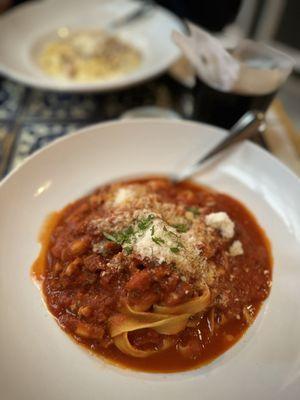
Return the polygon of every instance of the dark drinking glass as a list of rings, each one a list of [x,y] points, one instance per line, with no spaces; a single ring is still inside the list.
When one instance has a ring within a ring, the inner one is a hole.
[[[211,86],[199,78],[196,79],[196,83],[194,89],[194,119],[227,129],[231,128],[243,114],[250,110],[256,110],[265,112],[268,108],[279,89],[290,73],[293,66],[293,60],[288,56],[266,45],[246,40],[243,45],[232,52],[232,55],[248,67],[241,70],[241,75],[239,81],[232,91],[226,92]]]

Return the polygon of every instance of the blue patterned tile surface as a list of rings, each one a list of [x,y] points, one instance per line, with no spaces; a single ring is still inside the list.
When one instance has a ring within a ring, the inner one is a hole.
[[[97,103],[95,100],[95,96],[81,95],[72,95],[56,93],[36,91],[32,91],[29,96],[29,100],[27,109],[26,118],[31,120],[38,119],[42,119],[47,120],[51,119],[58,120],[82,120],[89,119],[96,113]]]
[[[6,80],[0,80],[0,120],[7,120],[15,117],[17,111],[20,105],[25,89],[20,85],[10,81]]]
[[[77,123],[67,122],[27,122],[22,125],[20,130],[15,148],[14,156],[11,164],[11,168],[13,168],[20,164],[25,158],[54,140],[63,136],[78,129],[81,125]]]
[[[12,149],[15,136],[11,128],[11,124],[12,125],[9,121],[5,122],[0,121],[0,179],[3,174],[4,176],[5,168],[5,167],[8,163],[9,159]]]

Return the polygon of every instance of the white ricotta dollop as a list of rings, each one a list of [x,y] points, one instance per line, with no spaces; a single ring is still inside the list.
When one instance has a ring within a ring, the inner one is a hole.
[[[223,238],[230,239],[234,236],[234,231],[235,227],[234,223],[230,218],[226,212],[217,212],[216,213],[212,213],[208,214],[205,218],[205,221],[206,225],[219,231]]]
[[[230,256],[234,257],[236,256],[243,255],[244,253],[243,247],[241,242],[239,240],[235,240],[232,244],[229,249],[229,252]]]

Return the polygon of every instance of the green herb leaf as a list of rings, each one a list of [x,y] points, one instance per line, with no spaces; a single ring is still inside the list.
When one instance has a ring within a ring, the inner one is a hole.
[[[127,236],[130,235],[134,234],[134,231],[132,226],[130,226],[124,230],[123,233],[123,234]]]
[[[176,232],[183,233],[184,233],[188,231],[189,229],[189,228],[187,224],[177,224],[172,226],[178,231]]]
[[[187,207],[186,210],[192,212],[194,216],[198,216],[200,215],[200,211],[198,207],[194,206],[190,206],[192,207]]]
[[[172,247],[171,246],[170,251],[176,254],[180,252],[180,249],[177,247]]]
[[[134,235],[134,230],[132,226],[130,226],[123,231],[119,233],[120,237],[120,240],[123,242],[121,243],[126,243],[130,242],[132,235]]]
[[[153,236],[155,231],[155,229],[154,224],[151,228],[151,236]]]
[[[164,230],[168,236],[172,238],[173,239],[178,240],[179,238],[179,236],[175,233],[171,231],[164,227],[165,228]]]
[[[126,254],[128,255],[132,253],[133,249],[131,246],[127,246],[123,248]]]
[[[103,234],[105,237],[107,239],[113,242],[118,243],[119,243],[116,237],[113,235],[106,232],[103,232]]]
[[[160,247],[162,243],[163,245],[165,242],[162,238],[158,237],[156,237],[152,236],[152,241],[159,245]]]
[[[138,221],[138,227],[140,230],[144,230],[148,229],[151,225],[154,218],[154,215],[150,214],[151,215],[147,215],[149,216]]]
[[[127,227],[124,231],[112,233],[103,232],[103,235],[109,240],[121,245],[125,243],[130,243],[132,235],[134,234],[134,231],[132,226]]]

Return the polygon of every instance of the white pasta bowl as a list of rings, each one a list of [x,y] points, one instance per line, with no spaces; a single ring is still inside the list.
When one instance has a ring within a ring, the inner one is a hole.
[[[37,47],[42,47],[43,40],[54,40],[58,29],[66,27],[71,31],[105,30],[111,22],[118,21],[127,15],[132,15],[140,6],[136,1],[128,0],[89,0],[84,6],[81,0],[46,0],[39,2],[30,2],[21,5],[9,11],[0,17],[0,72],[5,75],[24,84],[44,89],[68,92],[97,92],[114,90],[126,87],[146,80],[161,73],[170,67],[180,56],[180,52],[171,39],[172,30],[182,31],[183,26],[179,19],[173,14],[163,8],[155,6],[152,11],[140,18],[113,31],[117,35],[122,39],[139,50],[142,56],[141,65],[134,71],[105,80],[96,80],[85,82],[58,79],[47,75],[39,67],[36,60]]]
[[[224,131],[205,125],[188,122],[155,120],[113,122],[91,126],[58,141],[37,153],[6,178],[0,186],[0,280],[1,284],[0,297],[1,324],[0,337],[1,360],[0,371],[0,398],[17,400],[90,399],[176,399],[188,398],[192,400],[225,398],[236,399],[299,399],[300,387],[300,297],[299,293],[300,271],[300,184],[298,179],[273,157],[252,143],[246,142],[230,150],[215,163],[202,170],[195,180],[227,193],[242,201],[254,214],[270,239],[274,258],[273,286],[269,297],[255,322],[240,341],[222,356],[205,366],[196,370],[171,374],[151,374],[122,369],[90,354],[72,341],[57,325],[47,311],[30,277],[30,268],[39,251],[37,238],[40,227],[47,214],[62,207],[99,185],[120,178],[150,174],[169,174],[188,161],[194,160],[223,135]]]

